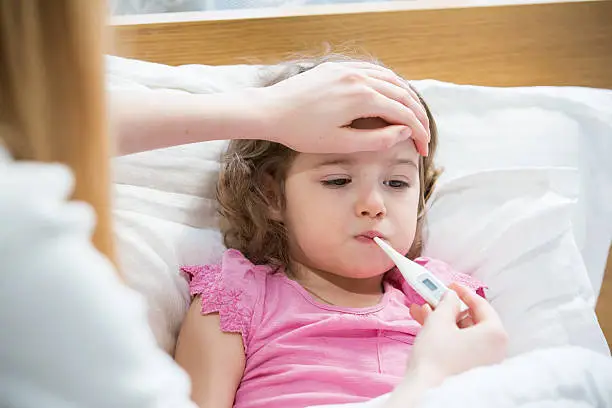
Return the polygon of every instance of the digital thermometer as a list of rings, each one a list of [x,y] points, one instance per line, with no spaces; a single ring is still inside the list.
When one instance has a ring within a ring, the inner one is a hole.
[[[382,239],[374,236],[373,240],[387,255],[395,264],[402,275],[411,287],[433,308],[437,307],[444,293],[449,290],[443,283],[424,267],[410,260],[398,252]],[[468,307],[464,302],[460,300],[460,310],[461,314],[458,320],[460,320],[467,316]]]

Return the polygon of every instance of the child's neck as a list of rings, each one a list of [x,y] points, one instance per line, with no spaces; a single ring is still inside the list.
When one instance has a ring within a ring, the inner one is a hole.
[[[314,269],[298,263],[294,263],[291,268],[291,278],[301,284],[318,301],[341,307],[360,308],[375,306],[380,302],[382,296],[383,290],[382,282],[384,275],[379,275],[374,277],[362,279],[348,278],[331,273]]]

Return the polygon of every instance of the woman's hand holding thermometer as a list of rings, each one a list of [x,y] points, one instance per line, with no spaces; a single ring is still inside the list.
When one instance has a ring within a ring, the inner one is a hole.
[[[393,261],[404,278],[408,283],[432,308],[436,308],[441,300],[443,295],[449,290],[443,283],[424,267],[412,261],[398,252],[382,239],[376,237],[372,239],[389,257]],[[460,300],[460,313],[459,321],[469,316],[469,308],[464,302]]]
[[[405,257],[380,238],[372,238],[394,262],[405,279],[428,303],[423,306],[411,305],[411,314],[423,327],[416,339],[404,379],[392,394],[384,408],[408,408],[416,407],[427,390],[437,386],[448,377],[461,373],[475,367],[499,363],[504,359],[507,351],[508,336],[498,315],[487,301],[467,288],[456,284],[451,284],[452,288],[448,288],[426,269]]]
[[[498,315],[488,302],[468,288],[455,284],[451,284],[451,290],[444,297],[435,311],[430,311],[424,320],[416,318],[424,326],[416,338],[411,354],[404,379],[392,394],[384,408],[413,408],[418,406],[425,393],[430,389],[439,385],[448,377],[459,374],[476,367],[491,365],[503,361],[507,353],[508,336]],[[460,301],[469,306],[471,316],[472,324],[465,328],[460,328],[456,321],[459,315]]]

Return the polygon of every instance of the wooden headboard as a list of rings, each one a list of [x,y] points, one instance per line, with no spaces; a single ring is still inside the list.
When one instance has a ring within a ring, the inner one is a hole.
[[[370,53],[405,77],[412,79],[432,78],[455,83],[494,86],[572,85],[612,89],[612,0],[531,1],[511,0],[505,5],[486,6],[486,0],[469,0],[412,0],[384,3],[369,3],[270,9],[167,14],[116,17],[112,19],[114,43],[112,54],[171,65],[190,64],[220,65],[248,63],[273,63],[299,53],[310,53],[324,50],[326,44],[344,51],[354,50]],[[612,346],[612,254],[611,250],[597,310],[600,322]]]

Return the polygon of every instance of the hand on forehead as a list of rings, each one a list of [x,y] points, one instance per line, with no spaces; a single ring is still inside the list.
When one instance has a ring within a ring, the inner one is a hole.
[[[353,121],[348,125],[348,127],[359,130],[367,130],[380,129],[391,125],[390,123],[383,119],[379,117],[374,117],[370,118],[360,118]],[[408,139],[410,140],[414,145],[414,141],[412,139]]]

